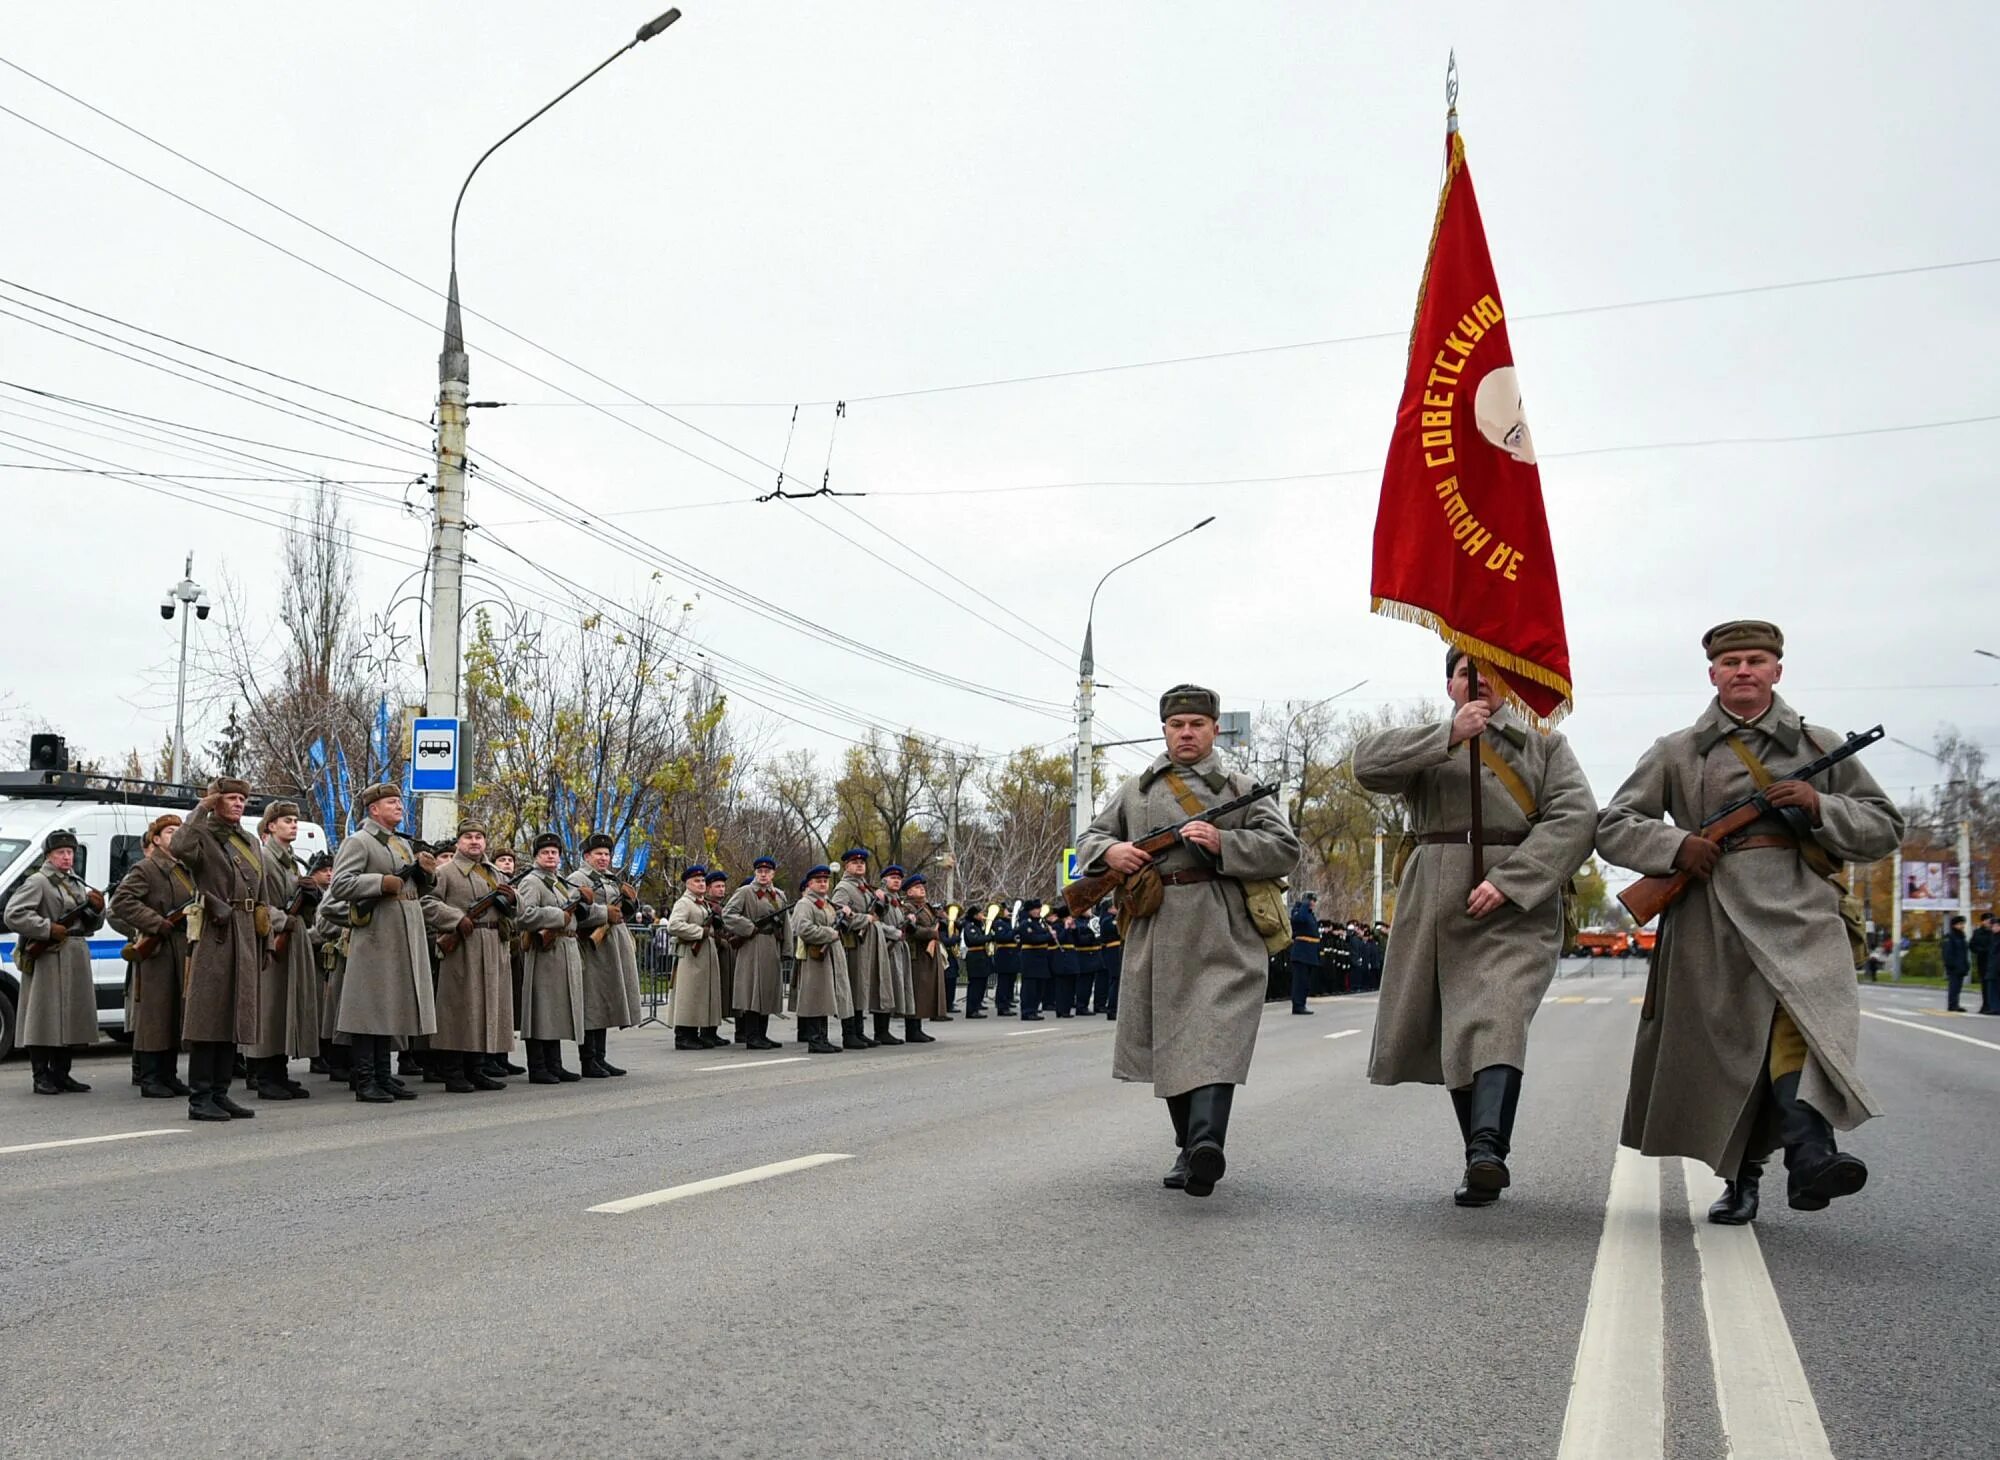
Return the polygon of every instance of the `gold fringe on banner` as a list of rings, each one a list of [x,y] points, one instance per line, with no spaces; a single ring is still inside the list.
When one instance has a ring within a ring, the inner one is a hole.
[[[1491,669],[1506,701],[1543,732],[1551,729],[1572,710],[1573,692],[1571,683],[1542,666],[1481,639],[1458,632],[1433,611],[1393,600],[1372,596],[1371,611],[1377,614],[1433,630],[1445,643],[1474,659],[1482,671]],[[1557,692],[1564,702],[1552,715],[1544,716],[1523,701],[1508,682],[1507,675],[1517,675]]]

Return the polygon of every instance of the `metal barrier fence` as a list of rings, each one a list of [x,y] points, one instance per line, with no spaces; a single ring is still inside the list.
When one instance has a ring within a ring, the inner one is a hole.
[[[677,956],[669,940],[656,938],[652,928],[635,929],[635,949],[644,1015],[636,1027],[667,1024],[663,1012],[670,998]],[[785,1006],[790,1007],[795,1003],[794,960],[787,954],[781,954],[780,963]]]

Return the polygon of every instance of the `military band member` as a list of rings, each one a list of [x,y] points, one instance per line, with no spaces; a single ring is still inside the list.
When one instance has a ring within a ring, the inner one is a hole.
[[[1052,907],[1047,922],[1053,941],[1050,951],[1051,974],[1050,983],[1051,1002],[1059,1019],[1073,1017],[1076,1007],[1081,961],[1074,940],[1075,921],[1073,916]]]
[[[1353,756],[1354,777],[1365,790],[1402,796],[1417,845],[1397,884],[1398,935],[1386,961],[1370,1063],[1373,1084],[1442,1083],[1450,1092],[1465,1145],[1464,1178],[1454,1197],[1459,1206],[1489,1206],[1512,1181],[1507,1163],[1526,1054],[1529,1025],[1554,977],[1563,939],[1562,895],[1591,850],[1598,809],[1587,780],[1563,736],[1524,725],[1488,677],[1472,693],[1468,660],[1454,647],[1446,656],[1447,685],[1454,711],[1451,720],[1383,731],[1359,742]],[[1485,875],[1475,886],[1470,841],[1470,775],[1466,742],[1478,736]]]
[[[944,1011],[939,1017],[941,1021],[950,1022],[957,1010],[957,991],[961,970],[960,926],[964,911],[955,905],[947,904],[939,913],[941,928],[940,952],[944,960],[944,974],[945,998]]]
[[[800,898],[791,911],[789,922],[797,953],[795,972],[799,1033],[810,1054],[838,1053],[848,1046],[836,1046],[828,1039],[828,1019],[838,1019],[845,1032],[853,1015],[852,993],[847,974],[842,922],[850,915],[828,898],[831,868],[823,864],[812,867],[800,883]]]
[[[244,1052],[249,1073],[248,1086],[263,1100],[309,1099],[310,1091],[289,1076],[289,1059],[316,1057],[319,1048],[320,992],[309,939],[307,900],[318,901],[318,888],[302,893],[302,872],[291,848],[298,834],[299,807],[293,801],[277,800],[267,804],[259,825],[263,874],[258,897],[265,906],[268,932],[257,988],[256,1039]]]
[[[1099,932],[1101,958],[1103,970],[1098,987],[1098,1002],[1107,1019],[1115,1020],[1117,1016],[1119,989],[1122,970],[1123,942],[1111,901],[1107,899],[1098,904],[1095,919]]]
[[[594,888],[574,886],[561,875],[562,839],[547,832],[533,842],[534,865],[514,883],[518,897],[515,919],[522,956],[522,997],[518,1006],[519,1026],[527,1051],[527,1070],[531,1084],[547,1084],[580,1081],[582,1073],[562,1067],[561,1044],[566,1039],[582,1045],[585,1036],[583,967],[578,945],[578,915],[595,900]]]
[[[987,927],[995,985],[995,1010],[998,1017],[1011,1017],[1015,1013],[1017,984],[1020,972],[1020,942],[1012,914],[1013,898],[1003,897],[999,902],[999,909],[988,922]]]
[[[759,1050],[779,1049],[780,1044],[770,1038],[770,1018],[783,1010],[781,951],[786,934],[786,898],[774,885],[777,864],[772,857],[759,856],[753,864],[753,879],[730,894],[723,910],[723,928],[735,941],[735,998],[738,1008],[736,1019],[738,1036],[747,1048]]]
[[[927,878],[920,872],[909,877],[902,886],[907,955],[910,965],[911,1008],[915,1011],[904,1019],[904,1041],[914,1044],[935,1042],[935,1037],[922,1029],[923,1020],[945,1018],[944,968],[945,964],[943,924],[938,912],[929,905]]]
[[[5,908],[5,925],[19,936],[15,954],[23,985],[18,1041],[29,1050],[34,1094],[86,1093],[90,1086],[71,1077],[73,1050],[94,1044],[98,1034],[96,1000],[88,937],[102,925],[105,898],[72,873],[78,844],[73,832],[60,828],[45,839],[42,864],[15,889]],[[24,953],[30,941],[45,947],[31,958]]]
[[[169,846],[172,832],[182,824],[182,817],[170,813],[153,820],[142,837],[143,854],[110,894],[107,911],[111,927],[131,940],[125,951],[130,966],[132,1044],[140,1067],[140,1092],[146,1098],[186,1097],[191,1090],[178,1079],[177,1066],[181,1035],[182,975],[188,953],[187,910],[195,895],[193,876],[174,859]],[[135,957],[141,939],[156,940],[152,953]]]
[[[1044,1016],[1041,1011],[1045,1001],[1051,999],[1050,979],[1053,972],[1052,950],[1056,940],[1042,915],[1043,904],[1037,898],[1024,901],[1017,914],[1015,932],[1019,950],[1021,1020],[1030,1022],[1043,1020]]]
[[[1090,918],[1072,917],[1065,918],[1065,937],[1074,947],[1077,966],[1074,1012],[1079,1016],[1090,1013],[1093,997],[1097,997],[1101,1013],[1103,995],[1097,992],[1102,966],[1098,937]]]
[[[1727,1182],[1708,1219],[1735,1226],[1756,1217],[1763,1158],[1783,1147],[1790,1207],[1812,1212],[1863,1188],[1868,1168],[1834,1138],[1880,1112],[1858,1073],[1859,1004],[1852,950],[1835,875],[1841,862],[1869,863],[1890,856],[1901,843],[1905,819],[1857,758],[1846,758],[1813,782],[1777,780],[1766,793],[1773,811],[1719,844],[1697,834],[1707,818],[1841,744],[1844,736],[1805,721],[1774,688],[1782,677],[1783,635],[1769,622],[1745,620],[1719,624],[1702,637],[1715,698],[1691,726],[1656,740],[1599,818],[1596,847],[1607,861],[1651,876],[1687,872],[1692,888],[1662,914],[1634,1054],[1621,1141],[1647,1155],[1679,1155],[1705,1161]]]
[[[636,894],[611,874],[614,839],[600,832],[586,840],[582,864],[568,879],[573,886],[590,886],[595,900],[578,920],[579,946],[583,958],[586,1034],[579,1052],[585,1078],[620,1077],[627,1072],[607,1061],[608,1029],[626,1029],[639,1023],[641,999],[636,950],[627,921],[636,909]]]
[[[668,1020],[675,1030],[675,1050],[703,1050],[728,1046],[714,1030],[721,1017],[721,976],[715,934],[720,926],[706,898],[706,869],[696,864],[683,870],[684,891],[669,913],[666,925],[678,951]]]
[[[969,901],[960,923],[960,935],[964,948],[964,964],[966,980],[966,1019],[985,1019],[984,1004],[992,973],[992,936],[983,899],[975,895]]]
[[[336,1025],[351,1041],[356,1101],[381,1104],[418,1098],[392,1070],[392,1042],[436,1034],[436,1011],[423,899],[432,886],[436,859],[396,831],[405,817],[401,792],[394,784],[380,783],[364,789],[358,799],[365,823],[339,844],[328,896],[348,906],[351,930]]]
[[[853,1011],[843,1023],[843,1048],[873,1048],[877,1041],[867,1036],[865,1023],[876,1002],[878,986],[892,977],[887,939],[881,928],[875,890],[867,881],[868,850],[855,846],[842,854],[842,876],[831,894],[833,902],[847,912],[847,930],[842,934],[847,961]]]
[[[513,1013],[509,948],[515,894],[497,867],[486,859],[487,833],[482,823],[469,819],[460,822],[453,856],[439,864],[431,894],[425,901],[427,921],[438,937],[437,1032],[431,1045],[448,1093],[501,1090],[508,1086],[488,1072],[487,1059],[510,1052],[516,1021]]]
[[[902,890],[904,873],[902,867],[892,864],[882,870],[883,884],[877,899],[878,924],[886,945],[886,961],[879,966],[871,1009],[873,1016],[873,1043],[890,1047],[906,1042],[893,1033],[892,1022],[898,1016],[909,1017],[915,1009],[911,983],[911,961],[905,925],[907,914]]]
[[[1117,1026],[1113,1073],[1119,1080],[1152,1082],[1154,1093],[1166,1101],[1180,1150],[1164,1184],[1207,1197],[1225,1171],[1224,1147],[1234,1086],[1246,1080],[1261,1017],[1269,961],[1264,941],[1249,911],[1245,881],[1264,882],[1291,874],[1300,856],[1300,844],[1273,799],[1260,799],[1217,820],[1188,820],[1180,843],[1154,858],[1130,840],[1250,791],[1251,779],[1229,769],[1214,751],[1221,702],[1213,691],[1184,683],[1167,691],[1159,702],[1166,752],[1122,785],[1080,840],[1076,853],[1082,877],[1112,869],[1138,880],[1128,893],[1149,893],[1134,906],[1125,941],[1132,980]],[[1157,886],[1138,873],[1158,873]]]

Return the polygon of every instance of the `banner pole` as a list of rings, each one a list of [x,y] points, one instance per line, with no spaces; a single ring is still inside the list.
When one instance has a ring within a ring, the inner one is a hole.
[[[1469,782],[1470,842],[1474,890],[1484,881],[1483,836],[1483,800],[1480,773],[1480,736],[1476,735],[1467,739]],[[1469,654],[1466,658],[1469,705],[1478,698],[1480,691],[1479,675],[1476,662]]]

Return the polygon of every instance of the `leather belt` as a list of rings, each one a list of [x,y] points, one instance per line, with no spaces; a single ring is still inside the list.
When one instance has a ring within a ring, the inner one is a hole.
[[[1469,830],[1421,834],[1416,839],[1418,845],[1427,846],[1440,845],[1471,846],[1471,834]],[[1527,834],[1493,831],[1487,831],[1482,834],[1481,844],[1487,846],[1518,846],[1525,842]]]
[[[1162,884],[1166,886],[1184,886],[1212,882],[1217,879],[1217,875],[1213,870],[1198,868],[1159,874]]]
[[[252,912],[260,905],[256,898],[233,899],[227,900],[227,905],[234,909]]]
[[[1783,849],[1797,851],[1798,843],[1791,838],[1779,835],[1739,835],[1726,838],[1720,845],[1724,854],[1750,850],[1767,849]]]

